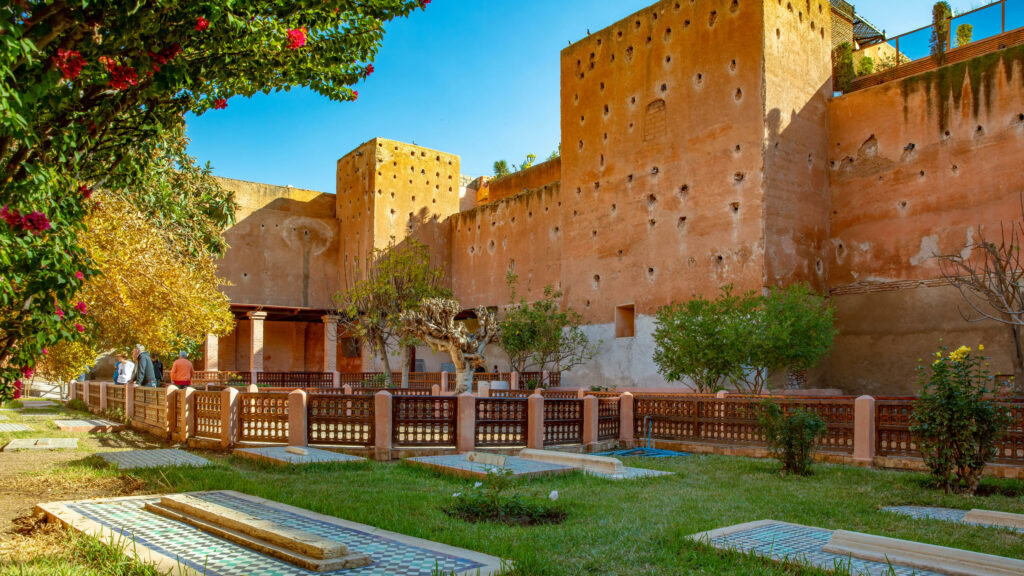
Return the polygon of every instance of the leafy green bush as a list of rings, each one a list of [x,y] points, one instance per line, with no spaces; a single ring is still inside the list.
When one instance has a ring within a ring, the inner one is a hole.
[[[952,10],[948,2],[940,1],[934,4],[932,9],[933,23],[931,28],[930,49],[933,58],[937,65],[942,66],[945,62],[945,55],[947,48],[946,39],[952,15]]]
[[[105,417],[109,420],[126,424],[130,423],[130,421],[127,417],[123,409],[119,407],[117,408],[108,408],[104,413]]]
[[[868,56],[864,56],[858,61],[857,68],[856,72],[857,76],[862,76],[872,74],[874,71],[874,59]]]
[[[849,42],[843,42],[834,49],[832,55],[833,67],[834,89],[844,93],[849,91],[851,83],[855,76],[855,72],[853,58],[853,45]]]
[[[731,294],[731,286],[726,286],[715,300],[707,300],[702,297],[660,308],[656,314],[654,334],[655,350],[653,358],[660,374],[668,381],[682,381],[687,377],[701,394],[722,390],[726,381],[734,377],[740,370],[738,351],[741,339],[737,329],[744,321],[739,316],[740,298]]]
[[[790,473],[800,475],[807,475],[811,474],[812,454],[815,441],[826,432],[826,424],[818,414],[798,407],[787,411],[771,400],[765,400],[762,404],[762,409],[759,415],[759,422],[768,444],[769,449],[775,458],[783,462],[782,473]]]
[[[947,492],[962,491],[972,494],[976,492],[984,465],[997,455],[997,443],[1011,421],[1008,412],[986,396],[995,390],[993,378],[988,372],[986,360],[981,354],[973,355],[970,348],[962,346],[957,350],[944,354],[947,348],[942,347],[929,367],[919,366],[921,392],[915,404],[910,430],[937,485]],[[985,349],[979,346],[979,352]]]
[[[973,32],[973,25],[968,23],[961,23],[956,29],[956,35],[957,47],[964,46],[972,42]]]
[[[550,498],[523,496],[512,491],[514,480],[510,469],[496,469],[491,470],[480,486],[454,496],[452,500],[445,508],[445,512],[451,516],[473,522],[491,522],[512,525],[533,525],[559,523],[567,516],[566,512]]]
[[[67,404],[67,408],[73,410],[84,412],[90,412],[89,406],[82,399],[77,398],[70,400]]]

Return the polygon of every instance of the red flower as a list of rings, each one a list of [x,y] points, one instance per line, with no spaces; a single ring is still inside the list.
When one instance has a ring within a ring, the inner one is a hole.
[[[14,387],[14,391],[13,398],[16,399],[21,398],[22,394],[22,390],[23,384],[21,380],[16,380],[13,385]]]
[[[431,2],[431,0],[420,0],[420,6],[425,9],[426,5],[430,4]]]
[[[306,40],[307,32],[305,28],[300,28],[298,29],[290,29],[287,33],[287,43],[286,47],[291,50],[296,50],[306,44]]]
[[[23,218],[17,209],[12,210],[5,206],[0,211],[0,216],[7,224],[11,229],[18,229],[23,227]]]
[[[85,329],[84,326],[78,323],[76,323],[75,326],[78,332],[82,333]]]
[[[79,186],[79,191],[82,195],[84,199],[89,199],[92,194],[92,190],[87,186],[83,184]]]
[[[48,353],[48,350],[45,346],[42,350],[42,354],[45,355],[49,354]]]
[[[367,77],[372,74],[375,70],[373,64],[369,64],[364,71],[363,76],[364,78]]]
[[[24,367],[22,373],[23,373],[23,377],[27,379],[31,378],[34,374],[34,370],[32,368],[26,367]]]
[[[111,74],[111,79],[108,84],[109,87],[116,90],[122,90],[126,89],[130,86],[135,86],[138,82],[138,77],[136,72],[132,67],[120,65],[108,60],[107,67],[108,72]]]
[[[195,30],[201,32],[206,30],[209,26],[209,21],[201,16],[197,18],[195,26]]]
[[[214,101],[213,108],[216,109],[224,109],[228,106],[227,105],[226,99],[222,98],[219,98]]]
[[[56,68],[61,71],[62,77],[66,80],[75,80],[79,75],[86,62],[81,56],[78,51],[72,50],[58,49],[57,55],[52,58],[53,63]]]
[[[58,307],[55,312],[58,317],[58,318],[63,319],[65,315],[64,311],[60,308]]]
[[[154,72],[160,70],[160,67],[168,62],[178,55],[182,50],[180,44],[175,43],[164,47],[158,52],[149,51],[149,55],[152,60],[151,65]]]
[[[87,312],[87,306],[84,302],[80,301],[76,303],[75,308],[79,313],[84,314]]]
[[[358,91],[353,90],[353,95],[352,99],[355,100],[357,100],[359,96],[359,95]]]
[[[23,228],[37,235],[46,230],[51,229],[51,224],[47,217],[42,212],[34,211],[23,217]]]
[[[76,271],[75,275],[76,279],[81,280],[85,279],[84,278],[84,274],[80,271]]]

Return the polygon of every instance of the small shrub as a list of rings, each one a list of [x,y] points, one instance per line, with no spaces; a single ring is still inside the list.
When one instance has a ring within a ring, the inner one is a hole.
[[[961,23],[956,29],[956,35],[957,47],[964,46],[972,42],[973,32],[973,25],[968,23]]]
[[[849,91],[851,83],[855,76],[855,72],[853,58],[853,45],[849,42],[843,42],[834,49],[832,57],[833,65],[834,89],[844,93]]]
[[[533,525],[559,523],[567,516],[566,512],[551,499],[533,496],[523,496],[512,491],[514,479],[509,469],[491,469],[481,486],[455,496],[445,508],[446,513],[451,516],[472,522],[491,522],[509,525]]]
[[[856,73],[857,73],[857,76],[862,76],[872,74],[874,71],[874,59],[868,56],[864,56],[858,61]]]
[[[759,422],[768,443],[769,449],[775,458],[783,462],[782,473],[790,473],[800,475],[807,475],[811,474],[812,454],[815,441],[825,433],[826,423],[816,413],[800,408],[795,408],[787,413],[775,402],[767,400],[762,403],[762,410],[759,416]]]
[[[67,404],[67,408],[73,410],[83,412],[90,412],[89,406],[82,399],[77,398],[70,400]]]
[[[109,420],[127,424],[131,422],[127,419],[125,412],[122,408],[118,407],[119,408],[109,408],[104,412],[104,416]]]
[[[936,484],[947,492],[962,491],[972,494],[976,493],[983,468],[997,453],[997,443],[1011,421],[1008,412],[986,396],[995,390],[993,379],[988,371],[986,359],[964,345],[948,354],[943,346],[936,354],[936,358],[929,367],[919,366],[921,390],[912,415],[910,430],[914,437]]]

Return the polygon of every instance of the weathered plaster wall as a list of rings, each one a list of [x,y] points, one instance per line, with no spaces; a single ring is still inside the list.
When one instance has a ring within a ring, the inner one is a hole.
[[[234,192],[239,205],[235,225],[223,233],[230,247],[225,258],[218,262],[218,273],[232,283],[223,289],[234,303],[311,307],[327,307],[339,287],[337,270],[338,224],[335,218],[333,195],[307,190],[219,178],[220,185]]]
[[[561,157],[534,165],[527,169],[516,172],[505,177],[494,179],[483,178],[476,195],[476,206],[493,202],[550,184],[561,179]]]
[[[1007,371],[1010,352],[1005,329],[995,325],[964,323],[956,309],[960,298],[942,284],[935,254],[962,252],[967,243],[980,237],[999,238],[1001,223],[1020,219],[1024,177],[1020,162],[1024,155],[1024,49],[1012,48],[986,57],[838,97],[830,103],[830,186],[832,203],[830,285],[838,310],[839,337],[827,371],[830,384],[854,392],[906,393],[914,389],[910,372],[917,358],[934,349],[940,336],[949,346],[985,344],[997,371]]]

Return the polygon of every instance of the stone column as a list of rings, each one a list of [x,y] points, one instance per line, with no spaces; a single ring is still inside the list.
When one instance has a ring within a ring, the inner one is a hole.
[[[589,446],[598,442],[598,434],[599,416],[598,412],[599,406],[599,399],[593,396],[587,396],[583,398],[583,422],[582,441],[584,446]]]
[[[191,385],[182,389],[178,394],[180,406],[179,412],[181,416],[179,423],[178,438],[180,442],[187,443],[188,439],[195,436],[195,391]]]
[[[264,370],[264,321],[267,317],[267,313],[262,311],[248,312],[251,323],[250,346],[250,369],[255,379],[255,374]]]
[[[100,388],[100,404],[99,409],[101,412],[105,412],[107,408],[107,382],[102,382],[99,384]]]
[[[472,394],[467,392],[458,396],[457,447],[460,452],[468,452],[474,450],[475,446],[475,402],[476,398]]]
[[[619,400],[620,432],[620,441],[624,443],[627,447],[631,447],[631,444],[634,440],[634,397],[630,392],[626,392],[620,395]]]
[[[853,460],[855,464],[866,466],[872,466],[874,461],[876,442],[875,399],[871,396],[865,395],[856,398],[854,408],[854,445]]]
[[[519,390],[519,373],[515,371],[510,373],[510,387],[509,385],[510,390]]]
[[[289,423],[288,438],[288,442],[289,446],[297,446],[304,447],[308,445],[307,410],[307,395],[305,391],[298,389],[289,393],[288,398],[288,419]]]
[[[338,338],[337,333],[338,317],[334,315],[326,315],[322,317],[324,327],[323,372],[333,372],[337,371],[337,350]]]
[[[386,391],[379,391],[374,396],[375,423],[374,436],[374,459],[380,461],[386,461],[390,459],[391,455],[392,427],[392,397],[390,393]]]
[[[217,335],[213,334],[207,334],[205,340],[203,349],[204,359],[204,369],[207,371],[219,371],[219,339]]]
[[[238,397],[238,390],[233,387],[227,387],[221,391],[221,447],[224,449],[230,448],[235,442],[235,440],[238,436],[238,410],[239,406]]]
[[[543,449],[544,445],[544,398],[540,393],[535,393],[528,398],[528,414],[527,447],[533,449]]]
[[[447,392],[448,390],[447,382],[448,380],[448,372],[442,370],[441,375],[440,386],[442,391]]]

